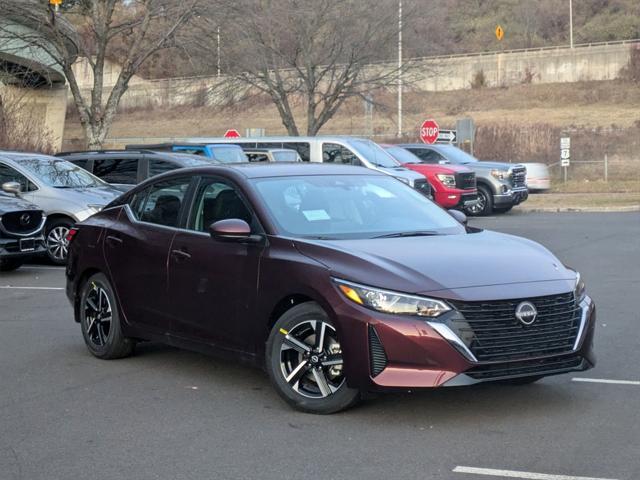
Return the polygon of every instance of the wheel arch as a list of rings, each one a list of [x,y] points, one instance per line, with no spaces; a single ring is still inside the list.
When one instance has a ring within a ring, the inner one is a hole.
[[[101,273],[108,277],[107,273],[95,267],[87,267],[79,274],[75,283],[74,288],[74,303],[73,307],[74,311],[74,319],[78,324],[80,319],[79,314],[80,294],[80,290],[88,278],[98,273]]]
[[[477,187],[481,186],[489,190],[490,193],[494,195],[497,193],[496,190],[491,182],[484,179],[480,177],[476,177],[476,181]]]
[[[47,218],[45,228],[46,230],[48,226],[55,221],[62,220],[67,220],[74,224],[76,223],[76,221],[73,217],[68,214],[64,213],[56,212],[57,213],[53,213],[47,214]]]

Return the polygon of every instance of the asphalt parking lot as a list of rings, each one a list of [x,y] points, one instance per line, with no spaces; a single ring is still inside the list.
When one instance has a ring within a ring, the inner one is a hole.
[[[508,477],[548,480],[602,479],[631,480],[640,479],[640,307],[640,213],[572,214],[516,213],[470,221],[474,225],[535,239],[550,248],[563,262],[581,271],[589,292],[598,304],[596,348],[599,363],[593,371],[548,378],[534,385],[521,387],[488,385],[381,396],[347,412],[329,416],[315,416],[291,411],[272,390],[264,373],[198,354],[152,344],[141,344],[132,358],[108,362],[97,360],[87,352],[65,296],[63,269],[34,264],[0,277],[0,479],[70,479],[74,478],[127,479],[361,479],[495,479]]]

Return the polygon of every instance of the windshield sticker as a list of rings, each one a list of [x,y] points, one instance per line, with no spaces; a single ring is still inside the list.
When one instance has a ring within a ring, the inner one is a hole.
[[[303,213],[308,221],[314,221],[331,220],[329,215],[323,208],[318,210],[304,210]]]

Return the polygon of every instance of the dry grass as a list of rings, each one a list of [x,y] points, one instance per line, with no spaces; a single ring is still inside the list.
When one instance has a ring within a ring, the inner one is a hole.
[[[515,208],[521,210],[554,209],[561,207],[563,209],[601,209],[632,208],[640,207],[640,192],[632,193],[618,193],[614,194],[606,193],[554,193],[530,195],[528,200]]]

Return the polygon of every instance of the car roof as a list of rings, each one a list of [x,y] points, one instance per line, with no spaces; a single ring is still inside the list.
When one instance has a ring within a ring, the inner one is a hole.
[[[211,163],[210,159],[205,158],[199,155],[196,155],[183,152],[159,151],[141,148],[139,149],[129,149],[125,150],[121,149],[107,150],[78,151],[68,152],[61,152],[55,155],[56,157],[63,158],[71,158],[75,159],[82,158],[98,158],[101,156],[108,156],[135,157],[142,155],[152,155],[169,159],[196,159],[204,163]]]
[[[162,175],[163,177],[183,174],[187,173],[200,174],[218,174],[222,172],[233,172],[246,178],[259,178],[280,177],[334,175],[365,175],[388,176],[386,174],[362,167],[348,165],[301,162],[261,163],[231,163],[220,166],[214,165],[210,166],[196,167],[168,173]]]
[[[452,144],[446,143],[432,144],[416,143],[411,144],[402,144],[394,145],[404,148],[423,148],[436,150],[440,149],[455,148],[459,148]]]
[[[0,159],[3,159],[13,161],[18,161],[22,159],[32,159],[36,158],[43,159],[64,161],[64,158],[59,158],[49,155],[39,153],[31,152],[7,151],[0,151]]]

